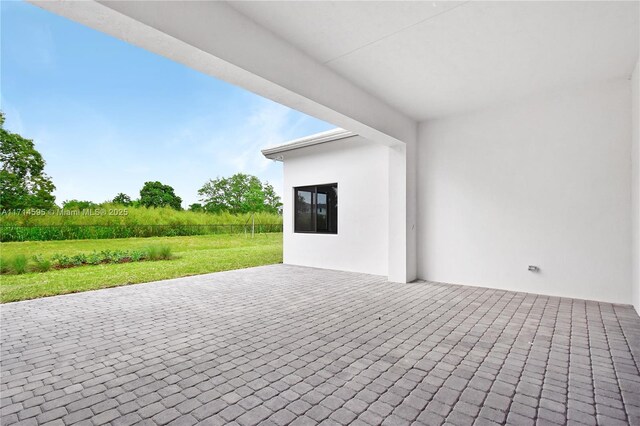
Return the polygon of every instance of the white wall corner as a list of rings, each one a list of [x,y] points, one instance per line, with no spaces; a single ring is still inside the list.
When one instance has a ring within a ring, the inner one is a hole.
[[[388,278],[390,282],[404,283],[414,281],[417,277],[417,251],[416,228],[417,207],[416,140],[403,144],[399,144],[389,147],[389,225],[388,229],[389,253]]]
[[[640,204],[640,144],[639,140],[640,130],[640,110],[639,106],[640,96],[639,84],[640,60],[637,63],[631,77],[631,112],[632,116],[631,123],[632,127],[631,132],[631,165],[632,169],[631,178],[631,220],[632,224],[631,251],[632,260],[631,264],[632,270],[632,303],[637,312],[640,313]]]
[[[638,210],[632,208],[630,193],[638,194],[638,176],[631,173],[631,85],[627,77],[536,95],[506,106],[502,105],[468,114],[456,115],[421,123],[418,145],[419,212],[418,235],[418,276],[426,280],[626,304],[631,304],[631,269],[638,266],[638,252],[631,258],[632,222],[637,226]],[[634,109],[634,142],[637,148],[638,112]],[[636,288],[634,304],[640,308],[640,288]],[[540,272],[531,273],[527,265],[540,266]],[[637,149],[634,153],[635,167],[639,164]],[[634,97],[638,99],[636,74]],[[637,227],[634,239],[637,248]]]

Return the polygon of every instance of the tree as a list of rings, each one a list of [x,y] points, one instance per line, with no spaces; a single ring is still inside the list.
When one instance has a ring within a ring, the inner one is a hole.
[[[182,209],[181,204],[182,200],[179,196],[175,195],[174,189],[171,186],[162,184],[161,182],[156,181],[154,182],[146,182],[140,192],[140,205],[147,207],[163,207],[168,206],[178,210]]]
[[[282,204],[279,197],[275,191],[272,185],[267,182],[263,186],[263,188],[265,209],[266,212],[281,214],[282,212]]]
[[[123,193],[118,193],[114,198],[111,203],[127,206],[131,204],[131,198],[127,195]]]
[[[189,210],[195,212],[203,212],[204,210],[202,204],[198,203],[194,203],[189,206]]]
[[[91,201],[88,201],[72,199],[72,200],[63,201],[62,205],[64,209],[73,210],[95,209],[100,206],[98,204]]]
[[[273,188],[268,182],[263,183],[255,176],[239,173],[227,178],[219,178],[206,182],[198,192],[204,205],[205,210],[211,212],[219,212],[226,211],[234,214],[243,213],[262,212],[279,213],[281,206],[280,199]]]
[[[4,129],[4,114],[0,112],[0,209],[19,209],[30,208],[47,209],[55,207],[55,196],[51,193],[56,189],[51,179],[44,172],[45,162],[41,154],[35,149],[33,141]]]

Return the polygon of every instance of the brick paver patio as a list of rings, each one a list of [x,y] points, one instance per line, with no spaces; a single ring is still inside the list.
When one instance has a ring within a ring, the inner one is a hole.
[[[631,307],[479,288],[428,283],[392,284],[376,276],[279,265],[261,267],[3,305],[1,309],[2,351],[2,424],[181,424],[316,424],[391,425],[448,423],[458,425],[485,424],[640,424],[640,320]]]

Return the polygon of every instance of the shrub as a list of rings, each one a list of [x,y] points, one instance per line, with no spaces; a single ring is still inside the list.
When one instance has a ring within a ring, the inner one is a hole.
[[[50,259],[46,259],[42,256],[38,255],[32,257],[33,264],[29,266],[29,261],[26,256],[20,255],[7,259],[0,259],[0,273],[5,274],[22,274],[30,270],[36,272],[46,272],[54,268],[68,268],[86,265],[114,264],[116,263],[135,262],[149,260],[168,260],[173,258],[171,247],[164,245],[152,246],[142,250],[134,250],[130,251],[122,250],[105,250],[88,254],[81,253],[73,255],[55,254]]]
[[[9,269],[10,273],[15,274],[23,274],[27,272],[28,266],[28,258],[24,255],[17,255],[10,259],[9,260]]]
[[[0,258],[0,274],[7,274],[10,272],[10,268],[9,263],[7,260]]]
[[[115,263],[117,260],[117,256],[116,252],[112,252],[111,250],[104,250],[96,254],[102,259],[100,260],[105,263]]]
[[[83,254],[79,254],[72,256],[72,260],[73,266],[79,266],[87,263],[87,255]]]
[[[155,260],[159,259],[160,256],[158,247],[156,246],[150,246],[152,247],[148,247],[146,251],[147,253],[147,258],[150,260]]]
[[[164,246],[152,246],[148,247],[146,251],[147,255],[147,259],[152,260],[166,260],[172,258],[172,250],[170,246],[162,245]]]
[[[66,255],[55,254],[52,259],[60,268],[65,268],[82,265],[83,263],[87,263],[87,256],[83,254],[70,256]]]
[[[87,256],[87,263],[93,265],[97,265],[102,263],[103,261],[103,257],[99,254],[101,253],[94,252],[88,255]]]
[[[172,258],[172,250],[170,246],[168,246],[164,245],[159,248],[160,255],[160,259],[166,260]]]
[[[32,260],[33,260],[32,270],[36,272],[46,272],[50,270],[52,266],[52,264],[51,260],[46,259],[42,256],[38,255],[34,256],[33,256]]]
[[[122,263],[128,260],[130,260],[131,256],[129,252],[124,251],[120,250],[116,250],[116,251],[111,252],[109,257],[108,260],[111,263]]]
[[[143,250],[133,250],[131,253],[131,260],[135,262],[147,259],[147,253]]]

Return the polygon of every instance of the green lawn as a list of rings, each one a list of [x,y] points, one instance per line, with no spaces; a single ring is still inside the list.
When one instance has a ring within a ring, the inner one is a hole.
[[[256,266],[282,262],[282,233],[257,234],[253,239],[244,235],[214,235],[178,237],[135,238],[103,240],[77,240],[33,242],[0,243],[0,255],[7,258],[21,253],[29,257],[36,255],[50,257],[56,253],[69,255],[104,250],[128,250],[144,248],[153,245],[169,245],[176,258],[171,260],[151,261],[132,263],[88,266],[38,273],[29,273],[21,275],[0,275],[0,302],[4,303],[62,294],[179,277]]]

